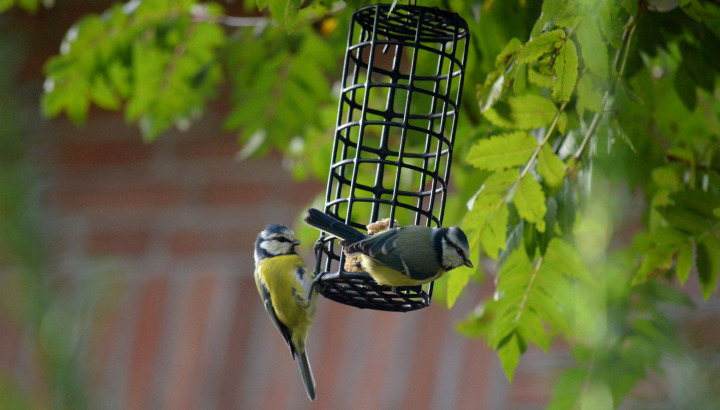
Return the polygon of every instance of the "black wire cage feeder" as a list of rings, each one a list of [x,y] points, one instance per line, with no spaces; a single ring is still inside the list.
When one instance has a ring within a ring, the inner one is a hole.
[[[384,218],[406,225],[442,226],[443,218],[469,42],[468,24],[455,13],[428,7],[379,4],[359,9],[353,13],[344,63],[338,114],[324,208],[325,212],[364,232],[368,224]],[[322,233],[315,246],[317,287],[322,295],[334,301],[358,307],[389,311],[410,311],[429,306],[434,285],[398,287],[379,286],[367,273],[346,271],[344,254],[337,238]]]

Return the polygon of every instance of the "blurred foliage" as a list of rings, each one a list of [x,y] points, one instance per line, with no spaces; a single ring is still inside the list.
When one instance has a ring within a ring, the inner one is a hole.
[[[62,314],[67,312],[52,306],[59,302],[50,284],[51,278],[48,274],[47,257],[44,252],[38,206],[34,196],[32,167],[26,156],[29,143],[25,137],[17,108],[12,101],[12,86],[9,81],[19,53],[13,53],[7,41],[3,41],[0,47],[6,59],[0,69],[0,151],[0,311],[6,319],[11,319],[18,335],[27,335],[34,363],[41,369],[42,379],[48,381],[52,391],[41,394],[29,395],[10,375],[0,374],[0,402],[12,408],[22,409],[47,407],[68,408],[84,408],[86,404],[81,380],[82,366],[75,359],[76,345],[69,340],[78,335],[68,331],[67,322],[59,322],[48,316],[53,312]]]
[[[618,407],[631,389],[651,373],[665,373],[671,384],[674,366],[702,366],[679,340],[677,325],[664,314],[663,305],[692,306],[691,297],[679,288],[693,277],[706,301],[716,292],[720,261],[720,53],[720,5],[714,0],[557,0],[533,1],[430,0],[419,3],[456,11],[469,22],[471,40],[463,104],[452,176],[454,191],[446,206],[446,222],[462,222],[475,252],[497,266],[494,297],[483,301],[457,327],[465,336],[481,336],[497,351],[509,380],[530,343],[548,351],[557,336],[570,346],[576,363],[558,378],[551,408]],[[138,124],[149,142],[174,125],[184,129],[198,115],[220,86],[228,88],[232,102],[225,129],[238,132],[242,158],[276,149],[284,152],[286,165],[298,176],[325,179],[337,109],[336,93],[351,10],[366,3],[362,0],[347,2],[258,0],[257,6],[272,16],[246,19],[226,16],[219,2],[144,0],[117,5],[101,15],[85,16],[69,31],[59,53],[44,66],[47,77],[42,106],[47,117],[64,113],[79,125],[86,120],[90,105],[123,112],[127,121]],[[483,281],[485,273],[459,269],[437,281],[436,296],[451,307],[472,280]],[[693,393],[670,390],[669,402],[685,409],[713,403],[712,388],[698,387]],[[33,12],[39,1],[17,1],[17,5]],[[0,11],[15,2],[0,1]]]
[[[15,377],[11,369],[0,368],[0,409],[83,409],[89,407],[89,380],[85,363],[97,320],[113,300],[109,287],[111,283],[109,269],[96,266],[87,271],[76,272],[70,277],[57,274],[50,262],[50,245],[44,239],[47,232],[39,199],[39,183],[36,175],[37,167],[30,155],[31,139],[28,135],[29,124],[21,93],[12,82],[18,72],[25,50],[22,40],[0,24],[0,54],[3,58],[0,68],[0,316],[4,329],[12,329],[11,333],[0,335],[6,348],[18,346],[19,357],[16,361],[31,369],[24,377]],[[29,8],[30,2],[19,2]]]
[[[46,7],[50,7],[54,4],[54,0],[0,0],[0,13],[7,10],[14,6],[16,6],[25,10],[32,13],[36,12],[41,6]]]

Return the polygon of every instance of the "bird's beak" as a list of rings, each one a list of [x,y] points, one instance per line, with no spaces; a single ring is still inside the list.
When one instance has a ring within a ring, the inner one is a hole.
[[[465,266],[470,267],[468,268],[472,268],[474,267],[471,261],[470,260],[466,260],[465,262]]]
[[[297,239],[294,239],[293,241],[293,245],[295,245],[296,246],[301,244],[301,241]]]

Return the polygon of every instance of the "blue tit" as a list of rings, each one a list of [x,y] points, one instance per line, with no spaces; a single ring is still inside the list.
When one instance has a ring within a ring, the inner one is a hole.
[[[301,244],[290,228],[281,224],[269,224],[257,237],[254,254],[255,262],[254,276],[257,287],[270,318],[289,346],[293,359],[297,361],[306,391],[311,400],[316,399],[315,382],[305,349],[305,341],[316,311],[317,293],[313,286],[313,273],[309,270],[301,257],[295,251],[295,246]]]
[[[310,209],[305,219],[306,223],[320,230],[340,238],[348,256],[359,256],[361,268],[371,276],[378,284],[390,286],[413,286],[430,282],[440,277],[446,272],[462,265],[473,267],[469,259],[469,245],[465,233],[457,226],[446,228],[434,228],[422,226],[410,226],[394,228],[372,235],[364,234],[339,220],[316,209]]]

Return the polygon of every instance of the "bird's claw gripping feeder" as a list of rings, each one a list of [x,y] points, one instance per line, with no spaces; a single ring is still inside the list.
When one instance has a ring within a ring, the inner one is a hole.
[[[325,212],[364,232],[367,224],[385,218],[406,225],[442,226],[442,224],[469,42],[468,24],[457,14],[429,7],[379,4],[362,8],[353,13],[344,63],[337,122],[324,208]],[[405,287],[380,286],[365,272],[348,272],[344,267],[346,258],[337,238],[322,233],[316,244],[316,286],[326,298],[356,307],[392,311],[410,311],[429,306],[433,284]]]

